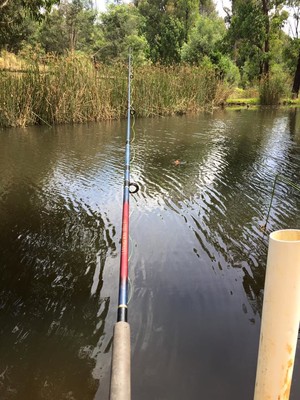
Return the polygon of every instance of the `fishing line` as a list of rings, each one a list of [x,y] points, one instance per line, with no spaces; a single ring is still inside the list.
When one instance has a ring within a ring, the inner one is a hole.
[[[133,137],[131,141],[131,145],[135,140],[136,135],[135,128],[135,115],[134,113],[132,120],[133,121],[132,124],[132,137]],[[133,147],[133,155],[131,159],[132,164],[133,163],[135,159],[136,151],[135,147]]]
[[[132,122],[133,120],[132,125],[132,138],[131,142],[132,144],[135,140],[136,135],[135,128],[135,112],[133,115]]]
[[[133,290],[133,285],[131,280],[129,276],[128,281],[128,300],[127,304],[129,304],[132,298]]]
[[[279,174],[276,174],[272,188],[271,197],[269,206],[265,223],[264,225],[260,226],[261,229],[266,235],[267,231],[267,226],[269,219],[270,213],[272,208],[273,202],[275,195],[276,186],[279,181],[283,182],[296,190],[300,192],[300,186],[291,181],[285,177]]]

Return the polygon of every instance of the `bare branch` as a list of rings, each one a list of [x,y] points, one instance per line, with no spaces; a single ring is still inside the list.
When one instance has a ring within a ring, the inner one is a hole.
[[[8,4],[9,0],[1,0],[0,5],[0,9],[3,8]]]

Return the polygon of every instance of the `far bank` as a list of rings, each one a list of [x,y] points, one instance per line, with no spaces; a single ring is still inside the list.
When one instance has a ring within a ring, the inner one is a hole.
[[[12,66],[4,68],[0,71],[0,127],[12,127],[42,124],[80,123],[94,121],[118,119],[126,116],[127,106],[127,66],[119,64],[109,65],[94,63],[86,56],[71,54],[65,57],[49,57],[32,61],[16,68]],[[138,117],[180,114],[208,109],[224,104],[231,91],[227,83],[218,77],[214,70],[209,68],[185,66],[168,67],[152,66],[134,67],[132,81],[132,95],[133,107]]]

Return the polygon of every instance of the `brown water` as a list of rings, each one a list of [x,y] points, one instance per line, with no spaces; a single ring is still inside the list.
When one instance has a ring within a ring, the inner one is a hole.
[[[195,116],[137,120],[135,126],[136,135],[132,147],[132,179],[140,183],[141,191],[131,197],[130,320],[132,335],[132,383],[133,399],[154,400],[251,400],[253,396],[268,237],[259,228],[264,224],[270,202],[273,180],[278,173],[296,184],[300,181],[300,113],[294,110],[261,110],[223,111]],[[113,325],[116,317],[122,199],[124,148],[126,121],[69,127],[12,129],[0,131],[0,269],[0,399],[36,400],[40,399],[71,400],[107,399]],[[267,228],[269,232],[281,228],[299,228],[300,192],[281,181],[277,186]],[[300,399],[300,381],[294,378],[291,399]],[[294,375],[300,374],[300,355],[298,351]],[[181,166],[172,165],[175,159],[183,160]]]

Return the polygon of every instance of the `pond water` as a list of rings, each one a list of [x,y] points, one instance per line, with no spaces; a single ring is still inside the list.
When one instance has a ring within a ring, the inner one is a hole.
[[[224,110],[200,115],[136,120],[132,152],[131,178],[140,185],[140,191],[130,198],[130,291],[129,318],[132,340],[132,398],[147,400],[195,400],[201,398],[209,400],[249,400],[253,399],[268,238],[260,227],[265,224],[276,174],[285,177],[276,186],[266,232],[284,228],[300,228],[300,192],[288,182],[298,184],[300,173],[300,115],[298,110]],[[40,399],[73,400],[107,399],[110,368],[113,326],[116,320],[122,203],[124,148],[127,121],[75,126],[38,127],[0,130],[1,167],[0,186],[0,399],[36,400]],[[294,378],[291,399],[300,399],[300,381]],[[294,376],[300,374],[300,353],[298,348]],[[173,165],[176,159],[182,160],[180,166]]]

